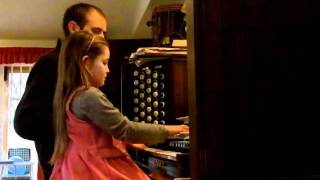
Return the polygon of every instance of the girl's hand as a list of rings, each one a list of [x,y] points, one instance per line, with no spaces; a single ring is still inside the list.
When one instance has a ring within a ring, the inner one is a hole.
[[[169,136],[173,136],[181,134],[189,134],[189,126],[185,125],[165,125],[165,127],[167,131]]]
[[[149,148],[144,144],[128,144],[128,145],[133,147],[134,148],[143,150],[147,148]]]

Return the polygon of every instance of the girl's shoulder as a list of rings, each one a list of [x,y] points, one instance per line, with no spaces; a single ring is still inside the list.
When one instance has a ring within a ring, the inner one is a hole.
[[[82,93],[91,94],[103,94],[103,92],[99,89],[95,87],[91,86],[86,88],[82,91]]]
[[[96,107],[98,108],[108,106],[113,106],[106,96],[100,89],[93,87],[87,87],[78,92],[75,96],[73,100],[73,104],[75,107],[78,106],[83,108]]]
[[[94,99],[102,97],[100,96],[105,96],[103,92],[97,88],[95,87],[87,87],[89,88],[85,88],[78,92],[76,96],[76,97],[80,97],[82,99]]]

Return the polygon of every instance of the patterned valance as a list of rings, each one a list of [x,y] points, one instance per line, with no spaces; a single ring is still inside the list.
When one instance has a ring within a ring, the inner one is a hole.
[[[0,48],[0,64],[5,64],[24,63],[29,64],[34,63],[43,55],[48,53],[50,51],[54,49],[52,48],[34,48],[22,47],[24,48],[16,47],[13,47],[9,48]]]

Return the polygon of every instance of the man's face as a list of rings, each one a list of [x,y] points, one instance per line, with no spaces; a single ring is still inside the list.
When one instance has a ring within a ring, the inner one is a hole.
[[[83,28],[82,30],[88,31],[94,35],[104,37],[105,34],[107,30],[107,23],[105,18],[95,10],[91,10],[87,15],[87,22]]]

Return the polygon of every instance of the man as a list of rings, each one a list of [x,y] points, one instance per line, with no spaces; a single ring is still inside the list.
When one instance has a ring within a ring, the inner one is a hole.
[[[58,56],[59,56],[60,43],[58,43],[55,50],[44,56],[39,59],[32,69],[28,78],[25,91],[22,98],[17,107],[14,120],[14,127],[17,134],[26,139],[33,140],[35,143],[36,148],[45,179],[49,179],[52,170],[52,166],[49,163],[54,147],[54,136],[52,110],[53,112],[53,99],[57,77]],[[78,3],[68,8],[64,14],[63,25],[64,33],[66,37],[71,33],[73,33],[79,30],[85,30],[95,35],[104,37],[107,27],[107,22],[106,17],[102,10],[95,6],[84,3]]]

